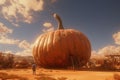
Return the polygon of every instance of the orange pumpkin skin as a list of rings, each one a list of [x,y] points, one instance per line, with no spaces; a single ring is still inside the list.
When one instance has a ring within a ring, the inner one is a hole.
[[[36,41],[33,48],[33,55],[36,62],[39,66],[46,68],[66,68],[72,66],[72,63],[70,57],[71,55],[75,57],[73,58],[77,58],[77,59],[81,65],[79,66],[82,66],[86,64],[89,59],[91,55],[91,47],[90,43],[88,39],[85,35],[78,31],[71,29],[61,29],[59,30],[58,30],[46,33],[39,36]]]

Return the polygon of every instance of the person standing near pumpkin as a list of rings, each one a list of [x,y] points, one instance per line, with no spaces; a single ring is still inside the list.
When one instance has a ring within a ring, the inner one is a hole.
[[[32,67],[33,75],[37,74],[36,73],[36,64],[34,63],[33,62]]]

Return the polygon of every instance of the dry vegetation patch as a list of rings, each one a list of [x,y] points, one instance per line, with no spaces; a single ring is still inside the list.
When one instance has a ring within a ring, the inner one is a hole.
[[[114,73],[112,77],[107,78],[106,80],[120,80],[120,74],[116,73]]]
[[[114,77],[114,80],[120,80],[120,74],[115,73],[113,77]]]
[[[40,77],[36,77],[37,80],[66,80],[68,78],[62,77],[56,79],[52,77],[46,76],[42,76]]]
[[[27,78],[18,76],[17,75],[9,74],[4,72],[0,72],[0,80],[9,80],[7,79],[12,80],[29,80]]]
[[[64,77],[58,77],[57,79],[52,77],[51,76],[46,74],[41,73],[37,75],[38,76],[34,78],[37,80],[66,80],[68,78]]]

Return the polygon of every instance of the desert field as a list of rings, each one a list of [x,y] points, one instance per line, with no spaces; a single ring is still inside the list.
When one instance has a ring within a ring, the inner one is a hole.
[[[80,71],[68,70],[61,70],[45,69],[37,69],[36,75],[34,75],[32,74],[32,70],[30,69],[8,69],[6,70],[0,70],[0,80],[114,80],[120,80],[120,78],[119,79],[118,78],[119,77],[120,77],[120,76],[120,72],[102,71],[82,71],[78,70]],[[117,79],[115,79],[116,77],[117,77]]]

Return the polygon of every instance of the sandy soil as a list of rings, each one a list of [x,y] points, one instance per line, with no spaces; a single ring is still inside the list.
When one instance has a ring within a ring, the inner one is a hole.
[[[116,74],[120,74],[120,72],[108,72],[100,71],[102,72],[98,71],[80,71],[66,70],[59,70],[45,69],[37,69],[37,71],[36,75],[34,75],[32,74],[32,70],[30,69],[11,69],[9,70],[0,70],[0,72],[9,73],[7,74],[12,74],[28,78],[30,80],[36,80],[36,76],[37,77],[45,76],[43,77],[48,76],[56,79],[61,78],[66,78],[66,80],[112,80],[113,74],[118,73]]]

